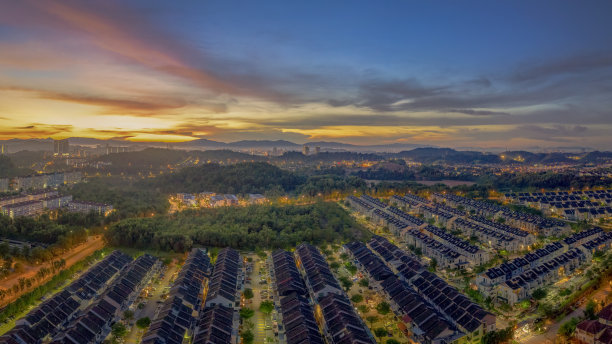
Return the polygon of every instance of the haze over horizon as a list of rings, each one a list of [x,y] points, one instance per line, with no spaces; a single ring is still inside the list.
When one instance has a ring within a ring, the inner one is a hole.
[[[469,1],[401,2],[310,2],[306,3],[226,1],[183,2],[179,5],[161,1],[24,1],[4,2],[0,7],[0,139],[85,137],[122,140],[179,142],[202,138],[225,142],[243,140],[334,141],[362,145],[403,143],[457,147],[591,147],[612,150],[612,38],[612,3],[605,1],[574,2],[570,1],[512,2]]]

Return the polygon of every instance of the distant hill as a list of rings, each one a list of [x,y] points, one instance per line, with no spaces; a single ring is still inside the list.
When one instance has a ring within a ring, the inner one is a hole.
[[[448,148],[418,148],[408,151],[403,151],[395,155],[398,157],[405,158],[424,163],[444,163],[442,162],[451,163],[498,163],[501,161],[500,157],[496,155],[473,151],[458,151]]]

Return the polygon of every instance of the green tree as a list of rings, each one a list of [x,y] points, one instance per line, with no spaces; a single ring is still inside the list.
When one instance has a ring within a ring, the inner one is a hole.
[[[363,296],[360,294],[356,294],[352,296],[351,299],[352,302],[359,303],[363,301]]]
[[[539,288],[535,290],[534,290],[532,294],[532,297],[536,300],[540,300],[546,297],[547,293],[546,290],[542,289],[543,288]]]
[[[579,321],[579,319],[574,317],[570,320],[562,324],[558,331],[558,334],[566,338],[571,338],[573,335],[577,325]]]
[[[378,321],[379,320],[378,316],[368,316],[367,315],[366,320],[369,324],[371,328],[372,327],[374,323]]]
[[[376,307],[377,312],[382,315],[385,315],[389,313],[390,311],[390,307],[389,303],[385,302],[380,302]]]
[[[430,263],[429,270],[433,272],[434,272],[438,269],[437,268],[438,263],[436,258],[432,258],[432,259]]]
[[[369,282],[368,279],[364,279],[366,278],[362,279],[358,282],[359,284],[359,286],[364,287],[364,288],[369,286]]]
[[[246,299],[252,299],[254,297],[253,290],[249,288],[246,288],[243,293],[243,295],[245,298]]]
[[[250,330],[245,330],[247,331],[243,331],[241,335],[243,342],[243,344],[252,344],[254,340],[254,335],[252,331]]]
[[[262,302],[261,302],[259,310],[263,313],[267,315],[269,315],[274,309],[274,305],[272,301],[267,300]]]
[[[589,300],[586,306],[584,313],[584,317],[589,320],[596,320],[598,317],[596,313],[596,310],[597,304],[593,299]]]
[[[133,319],[134,313],[134,312],[128,309],[123,312],[123,318],[129,321],[129,320]]]
[[[386,342],[386,344],[400,344],[400,342],[394,339],[388,339]]]
[[[149,327],[151,323],[151,321],[149,317],[145,317],[138,319],[136,322],[136,326],[141,329],[145,329]]]
[[[114,337],[117,338],[122,338],[127,335],[127,329],[124,324],[120,322],[115,322],[117,323],[113,324],[111,332]]]
[[[245,308],[241,308],[240,313],[240,317],[243,319],[247,319],[251,318],[254,314],[255,313],[252,309],[244,307]]]
[[[386,329],[381,327],[382,328],[378,328],[374,329],[374,333],[379,339],[383,337],[387,336],[388,332]]]

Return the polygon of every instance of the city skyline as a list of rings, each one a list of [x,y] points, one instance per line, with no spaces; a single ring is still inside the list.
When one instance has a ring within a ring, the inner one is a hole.
[[[241,140],[286,140],[298,143],[313,141],[333,141],[364,145],[400,143],[458,147],[507,147],[511,148],[577,146],[605,149],[612,147],[612,97],[612,23],[607,18],[612,6],[607,2],[576,3],[568,1],[493,3],[483,1],[411,3],[390,1],[380,4],[362,2],[290,4],[282,2],[183,2],[180,7],[157,1],[87,3],[74,1],[20,1],[2,5],[0,24],[0,139],[85,137],[139,141],[187,141],[202,138],[225,142]]]

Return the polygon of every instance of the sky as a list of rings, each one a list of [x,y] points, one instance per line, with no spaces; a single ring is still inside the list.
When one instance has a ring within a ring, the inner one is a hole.
[[[515,148],[580,147],[612,150],[612,1],[386,1],[147,1],[0,0],[0,139],[88,137],[140,141],[188,141],[201,138],[226,142],[242,140],[336,141],[357,144],[415,143],[448,147]]]

